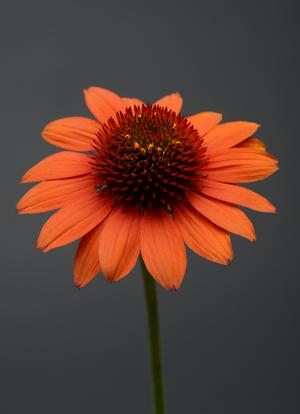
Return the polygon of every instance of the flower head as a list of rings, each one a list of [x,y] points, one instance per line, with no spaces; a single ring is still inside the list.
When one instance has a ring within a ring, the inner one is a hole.
[[[221,114],[204,112],[187,117],[181,115],[182,98],[176,93],[159,100],[152,105],[146,105],[137,99],[120,97],[114,93],[101,88],[91,87],[85,91],[85,101],[95,119],[79,117],[64,118],[49,123],[42,132],[43,138],[52,144],[67,150],[49,156],[30,169],[22,178],[23,183],[40,182],[23,196],[17,205],[18,213],[25,214],[59,210],[43,225],[36,246],[46,252],[80,239],[75,258],[74,266],[75,284],[82,288],[101,271],[109,281],[116,281],[127,275],[134,266],[140,252],[149,272],[166,289],[178,289],[184,277],[186,266],[185,244],[202,257],[221,264],[227,264],[233,257],[230,232],[255,241],[254,227],[247,217],[237,206],[242,206],[264,212],[275,212],[275,208],[265,197],[236,184],[262,180],[277,171],[277,160],[266,152],[264,144],[252,136],[260,126],[256,123],[239,121],[220,124]]]

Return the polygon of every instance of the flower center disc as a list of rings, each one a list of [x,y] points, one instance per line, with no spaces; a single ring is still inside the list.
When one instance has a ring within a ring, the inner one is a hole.
[[[97,191],[110,191],[117,199],[130,203],[139,204],[144,208],[150,209],[162,207],[170,209],[173,200],[183,198],[186,191],[194,187],[204,156],[205,148],[197,130],[184,118],[172,111],[156,105],[144,105],[139,107],[127,108],[125,112],[117,112],[116,119],[110,118],[107,123],[102,125],[93,144],[95,150],[91,155],[94,173],[98,180]]]

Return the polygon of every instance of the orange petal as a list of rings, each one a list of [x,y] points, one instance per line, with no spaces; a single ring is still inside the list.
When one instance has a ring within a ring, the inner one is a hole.
[[[235,122],[230,122],[218,125],[205,135],[204,143],[207,147],[207,153],[211,154],[215,152],[219,152],[238,144],[242,141],[252,136],[259,126],[260,125],[252,122],[237,121]]]
[[[91,143],[95,138],[100,126],[98,122],[92,119],[81,117],[70,117],[68,118],[58,119],[46,125],[42,132],[42,136],[45,140],[54,145],[65,149],[77,151],[88,151],[92,149]]]
[[[253,191],[247,188],[230,184],[213,181],[207,179],[203,179],[199,181],[199,191],[204,194],[211,197],[234,204],[250,208],[257,211],[274,213],[276,210],[275,206],[264,197]]]
[[[207,174],[207,178],[216,181],[239,183],[256,181],[264,179],[271,175],[278,170],[277,159],[265,152],[253,150],[249,151],[245,149],[237,147],[222,151],[222,153],[214,155],[209,159],[208,165],[201,169],[202,173]]]
[[[61,208],[68,204],[71,201],[85,196],[95,191],[95,187],[94,178],[89,176],[80,176],[82,177],[71,178],[59,180],[45,181],[38,184],[29,190],[20,200],[17,205],[18,214],[28,214],[45,212]]]
[[[179,114],[181,110],[183,102],[183,100],[181,96],[178,92],[171,94],[160,99],[155,102],[154,105],[158,105],[162,107],[166,107],[170,110],[174,111],[177,114]]]
[[[207,166],[203,167],[203,170],[208,170],[216,168],[225,167],[236,165],[250,164],[261,165],[259,164],[265,165],[269,164],[273,165],[278,163],[277,159],[268,153],[260,151],[243,149],[243,148],[234,147],[213,155],[209,158]]]
[[[187,117],[187,120],[192,123],[192,124],[198,131],[200,136],[204,135],[218,124],[222,119],[222,114],[218,113],[210,112],[203,112]]]
[[[253,165],[249,168],[246,166],[239,166],[224,168],[208,171],[206,171],[208,178],[212,180],[229,183],[248,183],[263,180],[267,178],[273,174],[278,170],[278,166],[260,166],[258,167]]]
[[[182,236],[174,222],[164,210],[152,212],[146,210],[142,220],[140,241],[142,256],[146,266],[151,275],[167,290],[178,289],[182,282],[186,268],[186,254]]]
[[[80,238],[89,232],[105,218],[110,211],[112,203],[110,198],[104,195],[100,196],[97,192],[91,195],[75,201],[69,204],[51,216],[42,228],[37,243],[37,247],[45,252],[58,247],[68,244]]]
[[[22,178],[21,182],[26,183],[38,181],[58,179],[80,176],[91,172],[91,167],[89,163],[90,159],[88,156],[79,153],[69,152],[62,152],[56,153],[47,157],[38,163],[28,170]]]
[[[104,222],[103,230],[101,233],[99,245],[99,255],[101,268],[103,273],[107,280],[112,281],[116,281],[127,275],[131,271],[135,264],[139,254],[139,239],[141,212],[138,207],[116,206]]]
[[[102,123],[106,122],[109,117],[114,117],[118,111],[124,111],[126,107],[125,103],[120,96],[108,90],[98,87],[90,87],[84,90],[84,94],[86,103],[91,113]]]
[[[74,282],[77,288],[81,288],[88,284],[88,283],[94,279],[96,275],[100,272],[100,267],[98,251],[99,247],[99,240],[100,236],[103,226],[104,221],[89,232],[89,233],[82,237],[77,249],[74,262]]]
[[[173,209],[173,215],[175,222],[183,236],[185,242],[194,252],[203,257],[214,262],[222,264],[227,264],[233,257],[231,242],[228,232],[217,226],[208,220],[189,205],[185,205],[182,203],[178,203]]]
[[[234,147],[237,148],[242,148],[248,150],[255,150],[264,152],[266,151],[266,147],[264,143],[260,140],[256,138],[252,137],[243,141]]]
[[[187,198],[195,209],[208,219],[217,225],[226,230],[244,237],[252,241],[256,240],[254,228],[252,224],[245,214],[238,208],[229,204],[197,194],[194,192],[188,192]]]
[[[139,107],[143,105],[143,102],[140,100],[136,98],[125,98],[123,97],[122,99],[125,103],[126,107],[130,107],[130,108],[134,109],[134,105],[135,106]]]

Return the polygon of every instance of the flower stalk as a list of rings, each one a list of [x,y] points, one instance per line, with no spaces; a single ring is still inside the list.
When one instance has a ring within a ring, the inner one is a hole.
[[[147,270],[142,257],[140,257],[142,274],[143,274],[144,288],[148,322],[149,336],[150,357],[152,376],[153,400],[155,414],[166,414],[165,407],[164,390],[163,377],[160,343],[159,313],[156,292],[156,283]]]

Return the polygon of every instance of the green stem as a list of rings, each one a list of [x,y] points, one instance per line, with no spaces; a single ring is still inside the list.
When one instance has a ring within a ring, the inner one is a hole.
[[[155,414],[165,414],[165,407],[164,394],[163,379],[161,358],[160,343],[159,318],[156,291],[156,283],[147,270],[143,261],[140,257],[144,284],[144,288],[147,312],[148,320],[149,336],[150,352],[152,375],[153,399],[155,410]]]

